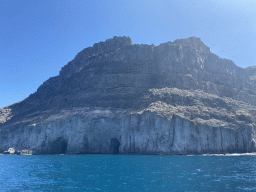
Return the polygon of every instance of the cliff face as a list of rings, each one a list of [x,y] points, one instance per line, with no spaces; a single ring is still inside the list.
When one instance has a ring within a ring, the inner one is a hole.
[[[251,81],[255,84],[256,84],[256,66],[252,66],[245,68],[245,71],[249,77]]]
[[[59,76],[53,77],[43,83],[36,92],[23,101],[0,109],[0,152],[12,147],[18,150],[31,150],[33,154],[88,153],[128,153],[157,154],[161,153],[172,154],[210,153],[245,152],[256,152],[255,141],[255,124],[256,86],[250,78],[247,71],[238,67],[230,60],[222,59],[211,53],[209,48],[198,38],[193,37],[165,43],[158,46],[150,45],[133,45],[129,37],[115,37],[105,42],[101,42],[83,50],[70,62],[61,69]]]

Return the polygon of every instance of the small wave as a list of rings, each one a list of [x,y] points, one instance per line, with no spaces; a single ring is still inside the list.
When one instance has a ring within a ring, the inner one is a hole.
[[[222,180],[219,179],[216,179],[214,180],[211,181],[219,182]]]
[[[200,156],[256,156],[256,153],[254,152],[252,153],[233,153],[219,154],[203,154]]]
[[[238,189],[248,191],[255,191],[256,189],[256,187],[251,188],[247,187],[238,187]]]

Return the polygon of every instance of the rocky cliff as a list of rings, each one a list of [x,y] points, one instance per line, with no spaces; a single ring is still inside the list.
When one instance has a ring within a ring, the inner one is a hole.
[[[256,84],[256,66],[252,66],[245,68],[245,71],[249,77],[251,81],[255,84]]]
[[[157,45],[134,45],[129,37],[115,37],[85,49],[78,53],[74,59],[62,68],[58,76],[50,78],[41,85],[36,92],[21,102],[0,109],[0,152],[6,151],[10,148],[21,151],[27,150],[35,154],[58,154],[62,153],[75,154],[97,153],[146,154],[183,154],[245,152],[255,152],[256,129],[255,124],[256,86],[247,69],[243,69],[235,65],[232,61],[220,58],[211,52],[209,48],[198,38],[193,37]]]

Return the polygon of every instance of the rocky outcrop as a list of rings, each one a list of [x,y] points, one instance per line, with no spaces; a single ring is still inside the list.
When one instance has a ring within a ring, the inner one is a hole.
[[[101,42],[78,53],[74,59],[61,69],[59,76],[53,77],[43,83],[36,92],[23,101],[0,109],[0,152],[7,151],[10,147],[18,151],[27,150],[34,154],[82,154],[93,153],[132,154],[184,154],[246,152],[255,152],[255,121],[256,87],[245,70],[236,66],[232,61],[220,58],[210,52],[209,48],[198,38],[193,37],[165,43],[158,46],[150,45],[133,45],[129,37],[115,37],[105,42]]]
[[[88,105],[87,98],[91,95],[103,98],[103,94],[112,92],[112,96],[120,94],[120,88],[125,92],[131,92],[132,89],[136,92],[143,92],[150,88],[155,88],[174,87],[182,89],[202,90],[207,93],[215,94],[221,97],[229,97],[254,105],[256,104],[256,86],[250,79],[244,69],[238,67],[231,60],[221,59],[218,56],[211,53],[209,48],[198,38],[193,37],[172,42],[165,43],[158,46],[150,45],[132,45],[130,38],[115,37],[103,43],[97,44],[78,53],[75,59],[62,68],[59,76],[51,78],[41,85],[35,94],[32,95],[26,100],[39,103],[47,102],[50,104],[46,108],[52,107],[52,102],[47,101],[52,98],[63,94],[66,100],[71,100],[66,96],[69,94],[76,97],[77,107],[81,105]],[[58,106],[66,101],[53,99]],[[86,92],[86,96],[80,96]]]
[[[256,66],[252,66],[245,68],[245,71],[249,77],[251,81],[255,84],[256,84]]]
[[[119,153],[124,154],[128,153],[155,154],[179,154],[249,152],[255,151],[255,116],[256,110],[252,106],[228,98],[223,99],[215,95],[207,94],[201,91],[187,91],[174,88],[165,88],[161,89],[152,89],[147,92],[145,99],[150,100],[150,104],[147,108],[139,110],[104,108],[76,108],[61,110],[39,112],[23,119],[15,130],[9,129],[1,130],[1,149],[2,151],[11,146],[18,150],[24,149],[28,149],[32,150],[34,154],[64,154],[111,153],[115,154]]]
[[[16,155],[32,155],[32,151],[30,150],[23,150],[19,151],[14,149],[15,148],[9,148],[8,150],[1,153],[1,154]]]

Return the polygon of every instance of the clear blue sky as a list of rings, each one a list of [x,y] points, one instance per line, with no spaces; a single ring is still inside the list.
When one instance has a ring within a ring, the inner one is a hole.
[[[256,65],[256,0],[140,0],[23,0],[0,0],[0,108],[24,99],[32,93],[48,78],[57,75],[62,67],[74,58],[79,51],[96,43],[117,36],[130,36],[134,44],[153,44],[158,45],[165,42],[193,36],[200,37],[205,44],[210,47],[212,52],[223,58],[232,59],[239,67],[244,67]]]

